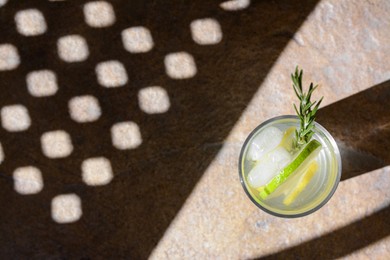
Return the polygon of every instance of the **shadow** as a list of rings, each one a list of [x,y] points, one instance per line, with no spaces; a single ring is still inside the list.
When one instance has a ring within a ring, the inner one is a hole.
[[[269,255],[259,258],[260,259],[336,259],[347,255],[389,236],[390,232],[390,224],[388,220],[390,213],[390,207],[387,207],[377,212],[358,221],[352,223],[333,232],[291,248]]]
[[[390,112],[389,108],[390,94],[390,80],[389,80],[332,104],[319,110],[317,120],[321,124],[332,134],[339,146],[342,159],[342,165],[343,169],[341,179],[344,180],[381,168],[390,164],[390,154],[389,150],[390,144]]]
[[[388,107],[390,99],[390,80],[389,80],[318,110],[317,121],[327,129],[333,136],[338,144],[342,158],[343,169],[341,179],[345,180],[381,168],[390,164],[390,155],[389,151],[390,143],[390,113]],[[259,258],[262,259],[333,259],[345,256],[376,242],[390,235],[390,225],[388,221],[390,214],[390,206],[358,221],[336,230],[330,233],[276,253]]]
[[[92,258],[143,259],[147,258],[220,148],[209,143],[222,143],[249,102],[280,53],[318,1],[254,1],[249,8],[236,12],[227,12],[221,9],[218,1],[142,1],[110,1],[116,14],[116,23],[107,28],[91,28],[84,21],[82,6],[86,1],[73,1],[53,2],[41,1],[10,1],[0,9],[0,44],[9,43],[17,48],[22,61],[15,70],[0,71],[0,106],[22,104],[28,109],[32,124],[26,132],[9,132],[0,127],[0,136],[5,158],[0,167],[0,255],[1,259],[30,258],[71,259]],[[105,156],[111,163],[114,174],[112,182],[104,186],[88,186],[82,182],[80,166],[86,158]],[[83,216],[76,223],[58,224],[51,217],[51,201],[56,195],[74,193],[81,198]],[[142,87],[158,85],[166,89],[172,105],[167,113],[150,115],[141,111],[138,105],[137,94]],[[56,73],[59,89],[55,96],[37,98],[29,95],[26,85],[27,72],[49,68]],[[72,137],[73,151],[67,158],[49,159],[42,153],[40,138],[44,132],[63,129]],[[68,101],[74,96],[91,95],[99,99],[102,115],[97,121],[81,124],[71,120],[68,109]],[[215,18],[220,24],[224,36],[219,44],[205,46],[197,45],[191,38],[189,26],[192,20],[206,17]],[[165,73],[164,58],[170,52],[186,51],[193,56],[197,67],[197,73],[193,78],[181,80],[170,79]],[[14,16],[17,11],[34,7],[43,13],[49,30],[44,34],[32,37],[21,36],[15,29]],[[16,168],[29,165],[39,168],[42,173],[44,184],[43,191],[33,195],[21,195],[14,191],[12,174]],[[76,33],[86,39],[90,55],[84,62],[66,63],[59,58],[56,45],[59,37]],[[111,125],[124,121],[133,121],[139,125],[143,142],[137,149],[119,150],[113,147],[110,134]],[[104,88],[98,84],[95,73],[97,63],[108,60],[119,60],[126,69],[129,81],[123,88]],[[144,26],[150,30],[155,44],[151,51],[143,54],[131,54],[124,49],[121,40],[121,31],[133,26]]]

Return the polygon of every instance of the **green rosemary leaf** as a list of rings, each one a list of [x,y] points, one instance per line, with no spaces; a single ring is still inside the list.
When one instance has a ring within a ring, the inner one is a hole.
[[[306,136],[311,130],[312,132],[312,130],[314,127],[314,125],[312,124],[308,126],[301,134],[302,136]]]
[[[315,117],[311,117],[309,120],[308,124],[313,124],[313,123],[315,119]]]
[[[310,102],[308,102],[303,109],[303,110],[307,111],[308,109],[312,107],[313,104]]]
[[[300,149],[300,147],[310,141],[314,133],[314,124],[316,113],[323,99],[323,96],[318,102],[316,101],[312,102],[311,99],[312,94],[319,85],[310,84],[307,92],[304,92],[302,86],[303,70],[299,70],[298,65],[295,70],[294,74],[291,74],[291,78],[293,83],[293,87],[294,91],[300,102],[299,111],[295,104],[293,104],[295,110],[297,114],[300,119],[300,129],[295,131],[294,149]]]
[[[318,86],[317,84],[316,86],[315,86],[310,89],[309,88],[308,96],[309,101],[311,97],[311,96],[314,91]],[[311,85],[312,87],[312,84]]]
[[[301,116],[297,109],[295,104],[293,104],[295,110],[298,116],[301,118]]]
[[[293,82],[293,86],[297,86],[298,84],[296,77],[295,78],[293,74],[291,74],[291,78]]]
[[[311,117],[315,117],[315,115],[318,109],[320,104],[321,104],[323,97],[322,97],[314,108],[311,112]]]
[[[296,95],[300,100],[301,95],[298,93],[298,92],[294,84],[293,87],[294,91]]]
[[[303,70],[301,70],[299,76],[298,80],[299,78],[299,86],[302,93],[303,91],[302,84]],[[297,68],[298,70],[298,67]]]
[[[308,133],[307,136],[309,142],[314,134],[313,130],[312,132]]]

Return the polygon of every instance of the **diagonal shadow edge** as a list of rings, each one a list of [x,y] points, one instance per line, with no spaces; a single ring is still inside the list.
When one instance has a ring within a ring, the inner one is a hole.
[[[388,106],[390,99],[390,80],[388,80],[320,109],[318,112],[317,121],[327,129],[335,139],[340,149],[343,166],[341,180],[344,180],[381,168],[390,164],[390,154],[388,150],[390,146],[390,112]]]
[[[360,220],[354,222],[332,232],[290,248],[288,248],[279,252],[261,257],[256,259],[334,259],[345,256],[356,251],[372,244],[390,235],[390,224],[388,220],[390,213],[390,207],[388,206]]]
[[[390,115],[387,104],[390,99],[390,80],[388,80],[330,105],[319,110],[318,115],[318,121],[330,131],[338,143],[341,152],[343,163],[342,181],[357,176],[390,165],[390,160],[388,151],[390,136]],[[345,256],[389,236],[390,232],[390,224],[387,220],[390,214],[390,207],[388,206],[364,218],[332,232],[290,248],[268,255],[260,257],[259,259],[333,259]],[[365,138],[369,138],[370,142],[366,142]]]
[[[2,8],[4,24],[0,24],[5,35],[16,36],[9,41],[17,46],[24,46],[21,50],[22,63],[16,71],[0,74],[4,89],[12,85],[14,91],[6,92],[0,97],[1,106],[21,101],[29,108],[35,125],[25,134],[11,135],[0,129],[6,156],[15,155],[12,161],[7,158],[0,171],[8,176],[1,179],[0,204],[2,213],[0,254],[6,258],[30,255],[55,258],[112,257],[114,253],[119,258],[130,257],[143,260],[149,255],[207,167],[221,148],[204,149],[205,144],[223,141],[236,122],[285,46],[314,7],[318,1],[308,1],[303,5],[300,1],[262,2],[254,2],[248,9],[232,14],[213,9],[216,5],[213,1],[203,2],[201,8],[196,1],[189,6],[182,4],[168,6],[164,3],[145,4],[141,1],[135,2],[136,9],[125,1],[111,1],[118,16],[118,21],[113,27],[100,31],[108,34],[106,41],[102,41],[102,35],[83,26],[82,15],[78,12],[81,3],[60,3],[58,9],[51,7],[47,1],[35,3],[10,2],[6,7],[12,10],[9,15]],[[122,153],[113,149],[106,135],[110,126],[124,118],[131,118],[143,125],[143,139],[150,145],[134,152]],[[70,97],[82,94],[94,95],[98,98],[104,111],[111,116],[106,121],[100,120],[92,126],[64,122],[60,119],[69,117],[65,101]],[[163,84],[172,98],[172,111],[160,117],[154,116],[146,118],[132,103],[140,85]],[[116,96],[97,85],[93,72],[95,63],[110,58],[120,60],[128,70],[129,74],[139,68],[143,69],[137,74],[130,74],[134,79],[127,87],[119,90]],[[197,62],[199,74],[193,79],[179,82],[165,77],[162,65],[153,67],[157,62],[153,55],[161,57],[170,51],[185,50],[193,54]],[[117,35],[122,29],[144,23],[154,34],[157,48],[145,58],[135,56],[127,57],[118,42]],[[39,139],[42,129],[46,130],[63,128],[75,138],[75,152],[67,160],[53,161],[40,154]],[[79,166],[83,158],[103,155],[110,159],[116,174],[112,183],[105,187],[86,187],[80,184]],[[26,39],[12,32],[13,13],[21,8],[41,8],[50,27],[51,35]],[[90,58],[85,64],[65,64],[59,61],[52,47],[58,37],[70,33],[82,34],[91,45]],[[65,86],[54,99],[44,98],[39,101],[26,94],[24,78],[26,73],[34,69],[43,69],[48,67],[56,72],[60,86]],[[83,217],[78,222],[62,225],[53,222],[50,215],[50,200],[57,193],[77,193],[83,200]],[[42,193],[28,197],[22,197],[13,191],[11,174],[15,167],[32,163],[39,166],[45,178],[45,187]],[[224,37],[223,42],[208,48],[197,46],[192,42],[186,26],[191,20],[204,16],[214,16],[221,24]],[[68,19],[73,28],[69,29],[59,22],[55,28],[53,21]],[[145,64],[153,65],[151,71],[159,75],[151,79],[147,73]],[[145,7],[153,7],[149,13],[141,14]],[[178,117],[185,120],[185,126],[178,124]],[[51,111],[53,105],[57,109],[56,118]],[[163,133],[156,133],[155,129],[164,129]],[[167,12],[166,16],[161,15],[161,10]],[[193,163],[187,158],[196,158]],[[183,87],[190,91],[183,93]]]

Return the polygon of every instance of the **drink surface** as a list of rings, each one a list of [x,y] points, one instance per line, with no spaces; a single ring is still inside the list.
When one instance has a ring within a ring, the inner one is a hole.
[[[255,166],[258,161],[254,161],[252,155],[248,156],[252,151],[248,152],[253,144],[253,140],[265,130],[269,128],[276,128],[284,133],[293,127],[299,128],[299,120],[293,116],[285,116],[267,123],[254,131],[247,141],[243,148],[240,164],[242,177],[246,191],[254,203],[272,214],[284,216],[295,216],[309,213],[324,205],[333,193],[339,180],[341,167],[338,149],[333,139],[327,131],[316,123],[315,133],[312,138],[318,141],[322,145],[318,154],[311,161],[315,160],[318,167],[312,177],[298,195],[290,202],[286,203],[286,197],[302,180],[301,176],[305,173],[303,165],[292,174],[273,192],[267,198],[263,199],[259,196],[259,191],[258,187],[253,187],[253,181],[249,180],[248,175]],[[273,137],[268,137],[267,142],[272,142]],[[291,154],[292,159],[297,154]],[[290,151],[290,147],[285,147]]]

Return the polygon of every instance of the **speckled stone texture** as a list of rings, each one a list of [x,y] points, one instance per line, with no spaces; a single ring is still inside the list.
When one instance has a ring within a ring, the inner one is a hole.
[[[271,259],[386,259],[390,257],[390,166],[390,113],[388,105],[390,101],[390,4],[387,0],[372,1],[255,1],[243,0],[221,1],[84,1],[0,1],[0,248],[0,259],[250,259],[267,257]],[[280,219],[262,212],[246,197],[238,178],[237,165],[240,148],[247,135],[261,122],[271,117],[293,113],[292,102],[296,101],[289,76],[297,64],[305,70],[305,85],[311,81],[321,83],[314,97],[326,96],[317,120],[334,135],[340,147],[344,165],[342,179],[334,196],[323,208],[309,216],[297,219]],[[49,141],[42,137],[56,132]]]

